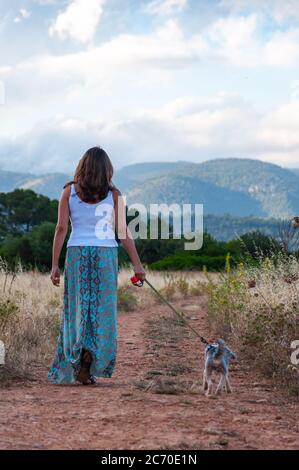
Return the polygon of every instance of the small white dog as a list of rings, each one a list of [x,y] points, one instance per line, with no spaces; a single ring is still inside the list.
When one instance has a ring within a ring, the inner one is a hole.
[[[237,360],[236,354],[229,349],[223,339],[218,339],[216,342],[208,345],[205,350],[205,366],[203,376],[203,391],[206,392],[206,396],[212,395],[212,375],[213,371],[220,372],[221,375],[219,383],[216,390],[216,394],[220,394],[225,387],[226,393],[231,393],[232,389],[229,382],[229,366],[230,360]]]

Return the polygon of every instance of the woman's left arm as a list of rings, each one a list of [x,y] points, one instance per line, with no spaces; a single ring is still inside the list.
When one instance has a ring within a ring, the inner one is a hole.
[[[58,210],[58,218],[55,230],[52,253],[52,259],[51,280],[54,286],[59,286],[60,282],[59,259],[64,242],[67,234],[69,222],[69,214],[70,216],[68,200],[70,193],[70,186],[67,186],[62,193],[59,203]]]

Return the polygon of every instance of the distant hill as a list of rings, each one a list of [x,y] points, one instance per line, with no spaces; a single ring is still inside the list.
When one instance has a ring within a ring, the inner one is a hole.
[[[218,186],[196,176],[187,175],[171,174],[144,181],[143,183],[132,188],[127,191],[127,199],[129,204],[142,203],[148,206],[152,203],[163,203],[170,204],[174,203],[183,204],[190,204],[200,203],[204,204],[204,213],[218,215],[229,214],[237,216],[247,216],[251,215],[264,216],[257,201],[250,197],[250,195]]]
[[[209,215],[204,216],[204,229],[216,239],[219,241],[226,241],[235,239],[247,233],[257,231],[261,232],[274,238],[279,238],[279,233],[280,221],[276,219],[265,219],[253,217],[234,217],[230,215],[221,216]]]
[[[127,194],[129,203],[141,202],[147,204],[161,202],[169,203],[178,202],[197,202],[205,204],[205,214],[230,214],[238,216],[249,216],[282,218],[291,216],[299,212],[299,192],[298,177],[295,172],[275,165],[249,159],[219,159],[209,161],[199,164],[179,162],[168,168],[168,172],[154,178],[146,179],[141,182],[133,181],[133,176],[129,184],[124,180],[124,184]],[[127,167],[121,171],[134,175],[134,165]],[[147,163],[146,170],[147,174],[154,170],[156,164],[152,162],[152,170]],[[142,174],[142,164],[139,164],[139,170]],[[119,182],[120,188],[122,183],[121,178]]]
[[[114,177],[114,182],[122,191],[126,191],[136,185],[150,179],[155,178],[174,172],[178,172],[184,168],[187,162],[184,161],[180,161],[176,162],[152,162],[140,163],[123,167],[122,169],[116,171]]]
[[[272,164],[250,159],[216,159],[197,164],[183,161],[173,162],[156,162],[140,163],[127,166],[115,172],[114,182],[127,197],[128,203],[143,203],[147,205],[151,203],[203,203],[205,214],[221,215],[230,214],[237,217],[245,217],[250,216],[266,218],[282,218],[292,216],[299,213],[299,187],[298,183],[299,169],[289,170]],[[0,192],[9,192],[16,188],[28,188],[52,198],[58,198],[66,181],[70,180],[73,176],[58,173],[39,175],[0,171]]]
[[[37,193],[45,195],[52,199],[58,199],[64,186],[67,181],[69,181],[73,176],[60,173],[55,173],[39,175],[36,175],[28,173],[20,173],[0,170],[0,192],[10,192],[17,188],[30,189]]]

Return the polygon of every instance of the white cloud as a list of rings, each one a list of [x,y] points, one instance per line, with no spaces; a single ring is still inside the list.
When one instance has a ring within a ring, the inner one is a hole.
[[[28,18],[30,16],[30,12],[24,8],[21,8],[19,11],[21,16],[24,18]]]
[[[255,37],[258,23],[257,16],[253,14],[251,15],[245,16],[221,18],[215,21],[205,32],[205,36],[210,48],[210,54],[221,59],[234,64],[247,66],[256,64],[259,59],[259,46]]]
[[[266,38],[262,38],[260,32],[262,29],[262,19],[256,14],[252,14],[245,16],[230,16],[216,20],[213,24],[205,29],[202,33],[202,40],[205,44],[206,58],[211,58],[217,61],[222,61],[226,63],[243,67],[274,66],[295,65],[299,58],[299,28],[296,27],[280,31],[274,30],[270,32]]]
[[[229,10],[230,14],[239,14],[245,11],[257,12],[261,15],[267,16],[269,18],[273,19],[276,23],[281,24],[290,21],[294,21],[296,22],[299,18],[299,5],[298,0],[226,0],[221,0],[218,6],[223,7]]]
[[[144,85],[167,79],[171,80],[176,70],[193,66],[203,61],[221,61],[241,66],[274,65],[290,63],[296,59],[299,48],[299,31],[280,33],[280,37],[273,34],[265,44],[260,44],[255,35],[258,22],[255,14],[247,17],[220,19],[201,33],[187,37],[177,22],[170,19],[161,27],[148,34],[122,34],[97,47],[91,47],[81,52],[57,56],[52,55],[37,57],[21,62],[13,67],[0,68],[0,78],[10,83],[12,100],[20,100],[22,96],[26,99],[36,96],[40,99],[44,95],[45,100],[55,95],[59,98],[80,90],[96,92],[102,90],[106,92],[113,89],[113,85],[122,81]],[[277,41],[285,45],[280,54],[276,45]]]
[[[58,56],[52,55],[37,57],[21,62],[13,67],[0,67],[0,78],[9,83],[11,100],[16,101],[42,99],[51,101],[54,97],[58,100],[72,95],[76,91],[82,90],[97,94],[111,90],[114,86],[119,87],[121,83],[135,84],[137,86],[153,84],[166,79],[171,79],[171,72],[192,65],[199,60],[205,46],[201,38],[197,36],[187,39],[176,22],[169,19],[164,25],[151,33],[142,35],[125,34],[118,36],[98,47],[91,47],[82,52]]]
[[[299,103],[295,101],[263,114],[255,110],[237,95],[220,94],[204,99],[194,96],[181,98],[149,111],[151,93],[161,103],[166,99],[160,89],[166,81],[174,89],[166,96],[172,96],[179,79],[186,78],[186,86],[198,77],[199,86],[203,85],[199,66],[208,67],[211,62],[213,66],[223,63],[241,67],[247,67],[296,65],[299,58],[299,28],[284,28],[279,31],[268,30],[266,35],[260,35],[261,17],[253,13],[246,16],[232,16],[218,19],[196,34],[187,34],[176,20],[170,19],[150,33],[136,34],[121,34],[97,46],[91,46],[80,52],[56,56],[51,54],[33,57],[14,65],[0,67],[0,77],[7,85],[7,106],[0,108],[4,118],[1,128],[17,129],[17,120],[24,134],[0,141],[0,155],[10,155],[9,161],[3,159],[2,166],[20,167],[20,154],[24,155],[22,170],[43,171],[69,171],[85,148],[99,143],[109,150],[117,164],[146,160],[170,160],[185,159],[197,161],[219,156],[252,157],[287,165],[298,166],[299,135],[295,123],[299,122]],[[63,108],[66,116],[53,118]],[[106,112],[109,106],[114,107],[110,115]],[[127,101],[120,113],[123,99]],[[35,123],[32,130],[24,131]],[[103,111],[104,100],[108,107]]]
[[[188,0],[153,0],[145,6],[144,11],[149,14],[153,15],[166,16],[181,12],[186,6],[188,2]]]
[[[299,120],[299,102],[291,102],[265,113],[258,112],[237,94],[220,93],[214,96],[202,98],[190,96],[178,98],[164,106],[149,110],[132,111],[123,119],[112,118],[88,122],[82,119],[69,116],[60,116],[38,124],[29,132],[11,140],[0,141],[0,161],[2,169],[12,169],[17,167],[20,171],[47,172],[59,171],[70,172],[81,155],[87,148],[96,145],[101,145],[108,151],[117,167],[130,163],[144,161],[173,161],[178,160],[201,161],[211,158],[227,157],[254,158],[287,166],[299,166],[299,137],[296,124]],[[9,161],[3,156],[10,155]]]
[[[164,25],[147,34],[121,34],[98,46],[92,46],[81,52],[56,56],[48,55],[33,57],[14,66],[0,67],[0,79],[9,82],[8,92],[12,101],[30,100],[34,102],[35,98],[48,100],[72,97],[79,94],[81,89],[85,94],[89,92],[98,95],[112,93],[116,86],[119,90],[121,83],[134,84],[138,87],[153,85],[160,81],[173,80],[176,71],[193,67],[201,63],[227,63],[242,67],[274,66],[296,64],[299,57],[299,28],[273,33],[263,42],[259,37],[258,32],[259,21],[256,15],[250,15],[246,17],[231,17],[218,19],[200,33],[187,36],[178,23],[173,19],[166,21]]]
[[[13,19],[14,23],[19,23],[29,18],[31,14],[29,11],[24,8],[21,8],[18,13],[18,15]]]
[[[299,59],[299,28],[281,32],[275,32],[270,39],[266,44],[263,51],[264,55],[264,63],[268,65],[291,65],[296,63]]]
[[[96,119],[100,112],[115,114],[121,112],[125,118],[128,109],[134,109],[134,106],[147,106],[151,94],[163,103],[163,91],[168,83],[174,90],[182,70],[190,77],[193,73],[197,74],[200,66],[207,67],[223,62],[240,67],[249,67],[287,65],[297,63],[299,47],[299,29],[270,34],[263,44],[256,33],[260,21],[254,14],[247,17],[238,17],[222,18],[213,23],[199,34],[186,35],[177,21],[170,19],[151,33],[141,34],[121,34],[98,46],[91,46],[80,52],[61,55],[40,55],[13,65],[0,67],[0,79],[6,84],[7,102],[4,115],[3,106],[0,111],[4,118],[1,128],[1,135],[23,132],[41,119],[49,118],[62,110],[71,115],[78,114],[83,118]],[[278,44],[284,44],[280,50]]]
[[[85,150],[93,144],[99,143],[101,123],[94,124],[81,121],[75,118],[70,118],[58,116],[47,121],[40,122],[30,131],[20,135],[16,138],[10,139],[2,139],[0,146],[0,156],[1,167],[13,170],[15,168],[24,172],[42,173],[51,172],[68,172],[73,170],[74,163],[78,160]],[[10,163],[6,162],[2,155],[10,155]]]
[[[59,13],[56,19],[49,29],[50,36],[54,36],[56,35],[63,40],[69,37],[83,43],[87,43],[93,38],[98,24],[102,16],[105,0],[72,0],[70,4],[67,7],[65,11]]]
[[[265,114],[260,121],[260,126],[257,130],[257,134],[259,141],[264,143],[272,154],[276,153],[276,158],[279,158],[282,153],[289,153],[290,155],[295,154],[297,161],[297,165],[299,162],[299,135],[298,131],[299,113],[299,100],[280,105],[277,109]]]

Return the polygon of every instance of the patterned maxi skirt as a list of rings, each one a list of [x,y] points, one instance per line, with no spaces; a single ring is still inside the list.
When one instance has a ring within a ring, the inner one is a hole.
[[[67,250],[64,275],[64,296],[59,335],[55,357],[48,374],[49,381],[56,383],[75,383],[75,372],[80,368],[80,358],[82,349],[89,350],[92,356],[91,374],[98,377],[111,377],[115,367],[117,348],[117,287],[118,253],[118,247],[78,246],[69,246]]]

